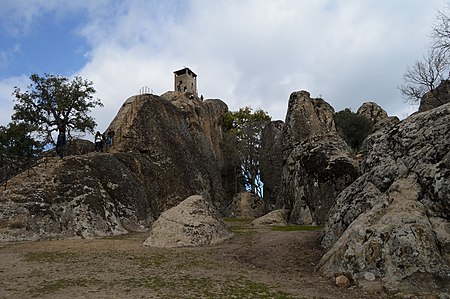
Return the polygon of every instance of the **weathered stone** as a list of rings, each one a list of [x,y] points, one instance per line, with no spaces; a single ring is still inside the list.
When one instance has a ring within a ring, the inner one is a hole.
[[[386,111],[377,104],[373,102],[365,102],[358,108],[357,113],[358,114],[363,116],[369,119],[375,124],[389,117]]]
[[[335,278],[335,283],[338,287],[343,288],[349,288],[351,284],[350,285],[350,281],[346,276],[342,275],[340,275]]]
[[[321,99],[311,99],[309,93],[305,91],[291,93],[288,110],[282,132],[283,156],[283,163],[280,192],[277,202],[277,207],[291,210],[289,221],[298,224],[324,224],[329,210],[334,203],[337,194],[355,180],[359,175],[358,163],[349,156],[347,146],[337,133],[334,122],[334,110],[328,103]]]
[[[8,188],[0,193],[0,239],[9,241],[54,238],[85,238],[120,234],[132,231],[145,231],[162,212],[182,201],[187,194],[200,194],[222,209],[226,207],[231,199],[225,199],[222,187],[221,169],[223,162],[220,149],[222,117],[227,108],[221,100],[201,101],[184,97],[177,98],[172,101],[153,95],[134,96],[127,100],[107,131],[115,131],[113,153],[91,153],[86,155],[68,156],[63,159],[53,159],[34,168],[28,173],[23,173],[8,182]]]
[[[176,206],[162,213],[158,219],[153,224],[148,239],[144,242],[144,246],[163,247],[167,248],[174,247],[211,245],[221,243],[232,236],[227,227],[212,204],[201,196],[195,195],[189,197]]]
[[[423,95],[420,101],[418,112],[422,112],[430,110],[440,106],[449,102],[450,102],[450,80],[442,80],[440,84],[433,92],[429,92]]]
[[[279,209],[281,210],[275,210],[270,212],[265,215],[258,218],[252,221],[250,224],[254,226],[263,226],[270,225],[281,226],[285,226],[288,224],[287,220],[289,211],[287,210]]]
[[[357,114],[361,115],[369,119],[373,122],[372,133],[380,130],[388,129],[396,124],[400,121],[398,117],[392,116],[388,116],[387,112],[381,107],[377,104],[373,102],[368,102],[364,103],[357,109]]]
[[[263,199],[256,195],[252,193],[246,192],[243,192],[236,194],[227,210],[226,214],[228,217],[245,218],[256,218],[261,216],[266,213],[266,207]]]
[[[330,249],[322,258],[318,267],[326,275],[331,277],[336,273],[349,272],[359,285],[365,286],[369,283],[380,285],[389,290],[430,289],[437,293],[450,294],[450,261],[449,256],[450,224],[450,203],[448,199],[450,192],[450,126],[450,104],[446,104],[429,111],[413,115],[396,125],[392,129],[369,136],[367,143],[368,153],[362,166],[364,174],[340,194],[330,212],[322,244]],[[367,279],[367,271],[375,276],[374,280]]]
[[[227,110],[226,104],[219,100],[210,100],[200,101],[195,97],[191,99],[184,93],[170,92],[161,97],[148,94],[130,97],[123,105],[107,130],[115,132],[113,150],[121,152],[135,152],[147,155],[155,162],[174,166],[169,170],[175,176],[184,182],[196,185],[201,184],[205,190],[202,194],[209,194],[213,202],[222,212],[231,198],[224,198],[221,173],[224,161],[220,146],[222,138],[222,116]]]
[[[73,139],[68,141],[64,148],[64,155],[80,155],[87,154],[91,152],[94,152],[95,148],[95,147],[94,143],[88,140],[80,139]]]

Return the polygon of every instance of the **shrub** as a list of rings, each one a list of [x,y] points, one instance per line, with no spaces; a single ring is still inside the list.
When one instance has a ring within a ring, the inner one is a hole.
[[[357,152],[361,147],[365,138],[371,133],[373,126],[373,122],[369,119],[363,116],[353,112],[347,108],[343,110],[338,112],[334,116],[336,127],[339,134],[341,136],[354,152]]]

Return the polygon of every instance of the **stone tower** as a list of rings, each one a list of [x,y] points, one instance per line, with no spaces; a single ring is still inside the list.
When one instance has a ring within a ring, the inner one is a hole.
[[[186,67],[182,69],[174,72],[174,91],[183,92],[189,92],[195,95],[197,95],[197,75],[188,68]]]

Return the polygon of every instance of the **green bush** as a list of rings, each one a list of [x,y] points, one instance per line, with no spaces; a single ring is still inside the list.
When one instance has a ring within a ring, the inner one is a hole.
[[[334,118],[337,130],[339,134],[346,142],[354,152],[359,151],[365,138],[371,133],[373,126],[373,122],[369,119],[363,116],[353,112],[347,108],[334,114]]]

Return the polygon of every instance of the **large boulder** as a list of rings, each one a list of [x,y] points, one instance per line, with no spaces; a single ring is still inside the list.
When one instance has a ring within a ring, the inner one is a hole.
[[[248,192],[240,192],[234,196],[233,200],[227,209],[226,215],[230,217],[241,218],[258,218],[266,213],[266,206],[264,200],[258,196],[252,193]]]
[[[289,223],[287,222],[288,214],[289,210],[278,209],[280,210],[275,210],[268,213],[252,221],[250,224],[254,226],[267,226],[265,225],[274,226],[285,226]]]
[[[189,197],[174,207],[161,214],[157,221],[153,223],[149,236],[144,243],[145,246],[162,247],[167,248],[174,247],[211,245],[221,243],[232,236],[226,225],[212,204],[201,196],[195,195]]]
[[[221,149],[223,115],[228,109],[226,104],[219,100],[209,100],[201,101],[196,97],[184,93],[170,92],[160,96],[148,94],[130,97],[124,104],[106,131],[114,131],[113,151],[142,153],[149,156],[153,161],[173,166],[166,170],[179,179],[181,184],[201,185],[205,190],[201,194],[208,195],[216,206],[223,212],[231,198],[225,198],[222,181],[221,171],[224,161]],[[174,205],[183,200],[181,193],[180,198]]]
[[[329,250],[320,261],[318,268],[327,276],[332,277],[338,273],[349,273],[359,285],[367,287],[383,287],[389,290],[428,290],[432,293],[450,293],[450,203],[449,199],[450,189],[450,104],[446,104],[430,111],[413,115],[386,132],[380,131],[370,136],[367,142],[367,155],[363,164],[363,175],[341,193],[330,212],[322,243]]]
[[[289,221],[298,224],[315,224],[320,225],[324,224],[329,210],[334,203],[336,196],[359,176],[358,163],[349,156],[347,146],[337,133],[334,121],[334,109],[322,99],[313,99],[307,91],[300,91],[291,94],[285,123],[282,130],[283,159],[280,191],[276,207],[291,210]]]

